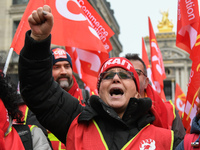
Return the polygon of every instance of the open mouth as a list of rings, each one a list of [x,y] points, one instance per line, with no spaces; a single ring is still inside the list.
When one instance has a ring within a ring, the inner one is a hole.
[[[124,93],[124,91],[122,89],[118,88],[113,88],[110,90],[110,94],[111,96],[116,95],[123,95]]]

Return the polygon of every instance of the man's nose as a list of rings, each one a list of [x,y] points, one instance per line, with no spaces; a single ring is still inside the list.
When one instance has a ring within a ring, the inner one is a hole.
[[[61,73],[63,74],[67,74],[67,70],[64,66],[62,67],[61,68]]]

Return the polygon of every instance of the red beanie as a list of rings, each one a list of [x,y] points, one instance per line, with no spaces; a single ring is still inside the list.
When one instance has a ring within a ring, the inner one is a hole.
[[[129,71],[133,73],[135,79],[137,91],[138,91],[138,93],[140,88],[138,75],[133,66],[131,62],[127,59],[123,57],[114,57],[107,59],[101,66],[99,71],[97,84],[97,88],[99,91],[100,81],[101,83],[100,74],[106,71],[111,68],[118,67],[125,69],[127,71]]]

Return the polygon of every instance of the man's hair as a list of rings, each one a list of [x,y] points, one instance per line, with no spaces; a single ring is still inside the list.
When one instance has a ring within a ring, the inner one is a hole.
[[[12,119],[16,119],[18,123],[19,122],[22,122],[23,113],[19,110],[18,105],[21,100],[21,98],[19,94],[17,93],[17,89],[15,85],[11,82],[10,83],[10,78],[7,76],[5,77],[3,72],[1,70],[0,73],[0,98],[4,104],[8,112],[8,115],[12,117]]]
[[[129,59],[127,60],[132,60],[136,61],[136,60],[140,61],[143,65],[145,74],[147,74],[147,70],[146,66],[144,62],[138,55],[139,54],[133,54],[135,53],[131,54],[133,53],[129,53],[125,55],[125,58]]]

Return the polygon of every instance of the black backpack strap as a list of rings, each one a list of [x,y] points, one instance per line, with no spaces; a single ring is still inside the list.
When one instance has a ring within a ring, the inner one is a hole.
[[[84,89],[80,89],[82,90],[82,94],[83,98],[82,103],[86,103],[84,104],[88,103],[89,105],[89,100],[90,96],[89,91]]]
[[[28,125],[13,125],[14,129],[15,128],[19,135],[21,139],[24,146],[25,150],[33,150],[32,139],[30,128],[29,129]]]

